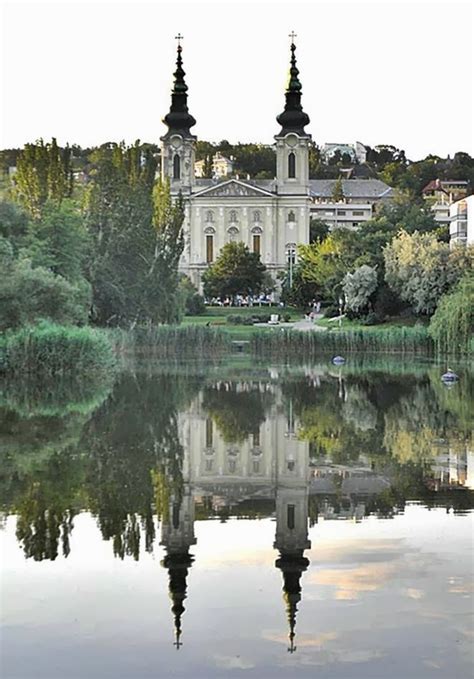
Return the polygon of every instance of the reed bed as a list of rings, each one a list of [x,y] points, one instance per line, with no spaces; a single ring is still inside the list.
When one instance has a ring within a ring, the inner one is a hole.
[[[164,358],[181,356],[186,357],[214,357],[230,350],[231,346],[231,340],[229,334],[218,329],[197,325],[188,326],[160,326],[138,327],[130,330],[114,329],[108,333],[117,354],[122,355],[144,355],[155,358]]]
[[[105,332],[85,327],[75,327],[63,326],[47,323],[42,323],[36,326],[28,326],[16,331],[9,331],[0,337],[0,372],[7,376],[29,375],[42,378],[57,375],[79,376],[94,373],[113,372],[116,362],[111,344]]]
[[[434,344],[425,327],[398,327],[387,329],[368,328],[363,330],[346,330],[322,332],[314,331],[298,332],[290,330],[285,330],[257,333],[251,339],[251,352],[258,356],[278,356],[291,357],[296,355],[313,357],[324,352],[382,352],[402,354],[415,354],[434,355]]]

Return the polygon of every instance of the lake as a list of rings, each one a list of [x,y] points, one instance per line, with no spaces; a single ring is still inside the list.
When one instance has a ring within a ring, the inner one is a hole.
[[[324,358],[318,364],[259,363],[244,355],[213,362],[137,363],[124,370],[112,384],[99,381],[5,384],[0,395],[0,438],[2,499],[1,674],[4,679],[24,679],[281,678],[467,679],[473,675],[473,559],[474,449],[473,443],[474,375],[465,365],[454,365],[460,381],[446,387],[439,379],[446,367],[413,359],[351,358],[337,368]]]

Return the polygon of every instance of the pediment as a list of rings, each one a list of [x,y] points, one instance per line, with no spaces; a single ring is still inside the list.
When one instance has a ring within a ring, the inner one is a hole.
[[[206,188],[194,194],[194,196],[198,197],[202,196],[207,198],[212,197],[217,197],[221,198],[230,197],[259,197],[266,196],[271,197],[272,193],[241,181],[233,179],[217,185]]]

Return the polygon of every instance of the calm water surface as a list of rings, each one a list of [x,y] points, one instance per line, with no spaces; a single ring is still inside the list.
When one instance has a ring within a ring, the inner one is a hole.
[[[221,363],[168,365],[143,363],[124,372],[114,384],[79,383],[5,385],[0,396],[0,437],[2,505],[1,674],[5,679],[106,679],[284,677],[421,679],[431,677],[469,679],[474,671],[472,619],[474,470],[472,427],[474,376],[464,367],[456,367],[461,379],[449,389],[440,382],[443,367],[427,364],[350,360],[340,369],[327,362],[312,366],[253,365],[244,357]]]

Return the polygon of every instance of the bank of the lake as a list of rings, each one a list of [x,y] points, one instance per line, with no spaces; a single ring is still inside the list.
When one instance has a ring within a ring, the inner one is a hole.
[[[138,326],[132,329],[102,329],[86,327],[62,326],[44,322],[37,325],[7,332],[0,336],[0,375],[9,376],[34,375],[40,376],[69,375],[78,376],[91,373],[113,373],[118,361],[131,356],[146,356],[157,359],[178,358],[211,358],[239,351],[258,357],[286,359],[313,359],[326,353],[374,353],[469,359],[474,355],[474,340],[464,344],[440,345],[431,337],[429,327],[419,324],[408,326],[393,324],[369,327],[335,323],[329,326],[326,320],[326,327],[318,327],[310,323],[304,328],[302,323],[292,326],[290,322],[276,325],[227,323],[223,324],[185,323],[180,325]]]

